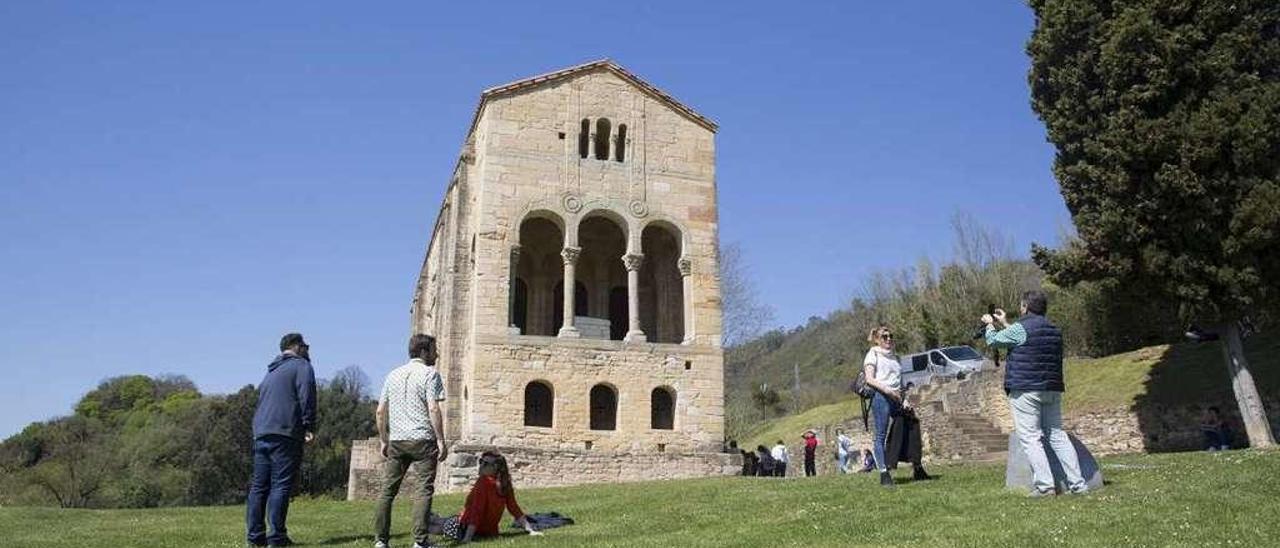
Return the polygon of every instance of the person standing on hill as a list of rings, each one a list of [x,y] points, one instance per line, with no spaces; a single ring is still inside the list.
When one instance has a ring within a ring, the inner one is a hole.
[[[986,342],[993,349],[1009,349],[1005,362],[1004,387],[1011,405],[1016,433],[1033,471],[1032,497],[1055,494],[1055,481],[1041,440],[1047,436],[1051,447],[1062,467],[1070,493],[1085,493],[1088,487],[1081,473],[1076,451],[1068,435],[1062,427],[1061,406],[1065,386],[1063,374],[1063,341],[1061,331],[1046,319],[1047,297],[1043,291],[1033,290],[1024,293],[1020,305],[1022,316],[1013,324],[1008,323],[1004,311],[999,309],[982,317],[986,330]]]
[[[787,449],[782,440],[778,440],[771,452],[772,457],[775,462],[774,471],[774,476],[781,477],[785,477],[787,468],[789,463],[789,457]]]
[[[814,431],[811,429],[806,431],[801,435],[804,442],[804,460],[805,476],[808,477],[816,476],[816,449],[821,442]]]
[[[310,361],[309,348],[300,333],[289,333],[282,338],[279,346],[281,353],[268,366],[268,371],[258,388],[258,401],[253,420],[252,475],[246,503],[247,542],[253,546],[288,546],[294,543],[288,536],[286,522],[291,493],[302,458],[303,444],[313,441],[316,421],[316,380]],[[271,527],[269,536],[264,525],[264,514]]]
[[[416,490],[418,495],[412,510],[412,531],[416,548],[432,547],[429,541],[430,518],[438,462],[443,462],[447,455],[440,404],[445,398],[444,384],[435,366],[438,357],[436,339],[429,335],[417,334],[410,338],[408,352],[411,360],[388,374],[384,382],[376,413],[376,423],[382,455],[386,458],[383,473],[383,490],[375,511],[375,548],[387,548],[390,537],[391,510],[409,466],[419,462]]]
[[[843,429],[836,429],[837,438],[836,442],[838,466],[840,474],[845,474],[849,473],[849,463],[851,456],[851,448],[852,440],[844,433]]]
[[[891,330],[886,326],[880,326],[870,331],[868,339],[872,346],[864,358],[864,375],[867,384],[875,390],[871,404],[874,427],[874,434],[872,451],[876,467],[880,474],[880,482],[882,486],[893,487],[894,483],[888,469],[886,457],[886,443],[891,417],[899,413],[904,404],[901,392],[900,367],[898,356],[894,352],[894,338]]]

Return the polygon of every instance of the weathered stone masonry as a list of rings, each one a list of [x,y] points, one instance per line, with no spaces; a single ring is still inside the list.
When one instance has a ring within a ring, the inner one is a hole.
[[[721,454],[724,408],[714,143],[716,125],[610,61],[598,61],[485,90],[439,213],[415,291],[410,330],[438,336],[446,389],[446,434],[455,451],[438,476],[439,489],[465,487],[474,473],[474,455],[485,448],[499,448],[513,461],[515,480],[523,485],[550,485],[715,475],[737,471],[737,456]],[[368,498],[380,460],[375,442],[358,442],[353,449],[350,498]]]

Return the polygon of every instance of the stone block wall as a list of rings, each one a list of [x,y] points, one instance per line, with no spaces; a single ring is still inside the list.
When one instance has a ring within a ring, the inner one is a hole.
[[[582,339],[572,340],[510,336],[482,339],[477,348],[477,359],[486,365],[487,374],[470,381],[463,396],[473,424],[458,441],[466,445],[520,446],[545,450],[579,451],[588,449],[644,454],[662,449],[672,452],[714,452],[723,444],[723,383],[722,354],[717,350],[684,345],[635,343]],[[551,386],[553,392],[552,427],[525,426],[523,389],[534,380]],[[603,383],[617,393],[616,430],[594,430],[589,427],[591,389]],[[666,389],[675,397],[673,430],[651,428],[653,389]]]
[[[455,492],[468,490],[477,476],[477,457],[485,450],[496,450],[507,458],[516,488],[574,485],[586,483],[610,483],[737,475],[741,469],[741,457],[736,454],[706,452],[702,453],[655,452],[643,453],[622,453],[607,451],[565,451],[515,447],[456,445],[437,471],[437,492]],[[373,500],[381,493],[381,466],[384,461],[377,452],[379,442],[375,439],[356,441],[353,448],[348,500]],[[401,496],[415,497],[416,464],[401,487]],[[456,510],[440,508],[439,513],[446,514]]]

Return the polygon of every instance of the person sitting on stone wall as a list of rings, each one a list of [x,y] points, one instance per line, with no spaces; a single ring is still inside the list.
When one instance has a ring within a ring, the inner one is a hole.
[[[863,447],[860,452],[862,464],[862,468],[857,472],[862,473],[869,473],[875,469],[874,456],[871,448]]]
[[[1224,420],[1222,419],[1219,408],[1215,406],[1210,406],[1205,411],[1202,417],[1200,426],[1205,442],[1205,448],[1208,451],[1227,450],[1230,448],[1230,432]]]
[[[494,451],[485,451],[479,458],[479,476],[468,495],[462,513],[445,518],[431,516],[430,533],[446,536],[462,543],[468,543],[476,537],[492,537],[499,535],[499,526],[504,510],[510,512],[519,526],[524,528],[530,535],[539,536],[543,534],[534,527],[517,503],[508,464],[504,456]]]

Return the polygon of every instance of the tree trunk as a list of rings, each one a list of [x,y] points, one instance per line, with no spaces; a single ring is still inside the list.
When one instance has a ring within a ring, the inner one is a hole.
[[[1223,329],[1222,343],[1223,353],[1230,375],[1233,389],[1251,447],[1256,448],[1270,448],[1276,445],[1269,422],[1258,391],[1244,354],[1242,341],[1237,322],[1229,322]]]

